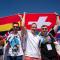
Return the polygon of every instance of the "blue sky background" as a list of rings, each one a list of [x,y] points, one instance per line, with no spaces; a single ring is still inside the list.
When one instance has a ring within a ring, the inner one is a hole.
[[[2,17],[12,15],[19,13],[23,13],[24,11],[30,13],[46,13],[55,12],[59,13],[60,16],[60,0],[0,0],[0,17]]]

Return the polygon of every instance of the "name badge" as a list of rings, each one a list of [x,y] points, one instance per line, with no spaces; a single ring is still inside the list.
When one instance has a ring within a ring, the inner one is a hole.
[[[52,48],[51,44],[47,44],[47,48],[48,50],[52,50]]]

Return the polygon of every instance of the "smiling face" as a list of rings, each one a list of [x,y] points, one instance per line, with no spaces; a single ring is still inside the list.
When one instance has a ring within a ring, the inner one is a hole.
[[[13,23],[13,30],[16,34],[18,32],[19,28],[19,24],[17,23]]]
[[[45,35],[48,31],[47,27],[48,26],[44,25],[41,27],[41,31],[42,35]]]
[[[36,23],[32,23],[31,28],[32,33],[35,34],[37,27]]]

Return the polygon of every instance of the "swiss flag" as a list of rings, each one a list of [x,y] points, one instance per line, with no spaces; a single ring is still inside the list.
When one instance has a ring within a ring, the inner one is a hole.
[[[47,13],[43,14],[37,13],[28,13],[30,14],[26,14],[25,19],[25,24],[28,29],[30,29],[32,23],[36,23],[37,24],[37,28],[40,29],[42,25],[47,25],[49,30],[51,28],[55,25],[56,21],[56,15],[52,13]]]

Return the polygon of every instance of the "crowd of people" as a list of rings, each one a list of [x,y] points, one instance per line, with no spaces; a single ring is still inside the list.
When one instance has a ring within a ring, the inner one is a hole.
[[[48,31],[48,27],[45,25],[41,26],[41,31],[38,31],[37,28],[37,24],[36,23],[32,23],[31,28],[31,30],[27,30],[25,24],[22,25],[21,29],[19,29],[19,24],[16,22],[15,22],[12,24],[13,28],[12,28],[10,32],[9,30],[9,35],[5,37],[0,36],[0,60],[60,60],[60,55],[59,51],[60,51],[59,49],[60,47],[57,46],[60,46],[60,42],[59,37],[57,40],[56,35],[59,30],[60,26],[59,16],[57,15],[56,25],[52,28],[50,29],[52,30]]]

